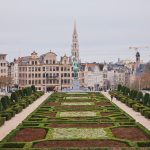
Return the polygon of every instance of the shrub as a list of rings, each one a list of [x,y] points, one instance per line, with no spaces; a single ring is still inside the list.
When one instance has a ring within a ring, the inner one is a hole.
[[[22,148],[21,149],[24,147],[25,143],[20,143],[14,142],[16,143],[6,143],[2,144],[1,148],[9,148],[7,149],[12,148],[14,150],[16,150],[13,148],[18,148],[16,149],[20,148],[18,149]]]
[[[122,85],[120,83],[118,86],[118,91],[121,91],[122,87]]]
[[[127,95],[128,96],[130,92],[130,89],[126,87],[125,91],[125,95]]]
[[[11,109],[13,110],[17,113],[21,112],[23,108],[22,106],[16,105]]]
[[[31,87],[27,87],[27,96],[31,95],[32,94],[32,90]]]
[[[137,102],[135,102],[132,100],[128,99],[127,104],[126,102],[127,106],[131,107]]]
[[[144,115],[145,110],[146,111],[150,111],[150,108],[145,107],[142,109],[140,109],[141,114]]]
[[[4,97],[1,98],[1,102],[2,104],[4,109],[7,109],[8,108],[8,104],[6,98]]]
[[[3,117],[0,117],[0,126],[2,126],[4,124],[5,120]]]
[[[11,95],[11,101],[14,102],[14,101],[17,102],[18,100],[17,93],[15,92],[14,91]]]
[[[12,116],[10,112],[3,112],[2,111],[1,116],[6,118],[6,120],[8,120],[12,118]]]
[[[8,111],[6,112],[11,113],[11,117],[15,116],[16,112],[10,108],[6,110]]]
[[[143,104],[146,105],[148,104],[149,98],[150,97],[148,93],[147,92],[144,96],[143,100]]]
[[[22,99],[23,95],[24,97],[23,90],[18,90],[19,94]]]
[[[145,111],[144,114],[145,117],[150,119],[150,111]]]
[[[150,142],[148,141],[149,142],[145,141],[142,141],[144,142],[139,142],[136,144],[140,147],[150,147]]]
[[[23,107],[23,109],[27,107],[28,105],[28,104],[24,102],[20,102],[19,105]]]
[[[140,90],[137,95],[137,98],[135,98],[139,101],[141,101],[143,98],[143,94]]]
[[[34,85],[31,86],[32,92],[32,93],[36,92],[36,89]]]
[[[137,103],[138,104],[135,104],[132,106],[135,111],[139,112],[140,110],[141,109],[145,107],[141,105]]]
[[[1,100],[0,101],[0,111],[4,110],[3,109],[3,106]]]
[[[26,96],[27,96],[27,88],[24,88],[23,91],[23,95]]]

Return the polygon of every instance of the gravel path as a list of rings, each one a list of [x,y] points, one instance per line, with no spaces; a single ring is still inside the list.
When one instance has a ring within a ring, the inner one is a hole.
[[[5,124],[4,125],[0,127],[0,141],[8,134],[14,129],[21,123],[22,123],[23,120],[37,108],[41,103],[45,101],[48,96],[52,94],[53,93],[45,93],[44,95],[35,101],[21,112],[20,113],[15,115],[15,117],[14,117],[10,120],[5,122]]]
[[[117,105],[117,106],[123,110],[136,120],[136,122],[138,122],[143,125],[143,126],[149,130],[150,130],[150,119],[148,119],[143,116],[138,112],[135,111],[131,108],[127,106],[123,103],[117,100],[115,99],[117,98],[113,98],[112,102]],[[108,92],[100,92],[105,96],[110,100],[111,100],[110,96]]]

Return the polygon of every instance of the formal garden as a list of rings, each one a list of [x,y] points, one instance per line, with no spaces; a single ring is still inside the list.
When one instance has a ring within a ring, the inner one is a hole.
[[[118,89],[114,91],[110,91],[109,93],[118,100],[122,102],[123,103],[124,103],[129,107],[133,108],[133,110],[142,113],[140,114],[144,116],[149,119],[150,119],[150,94],[148,93],[143,94],[141,91],[137,91],[137,90],[130,89],[127,87],[120,85],[118,85]]]
[[[36,91],[36,89],[34,85],[33,86],[25,88],[21,90],[18,90],[12,93],[11,96],[12,97],[4,96],[0,99],[0,126],[2,126],[3,125],[5,121],[9,120],[17,114],[19,113],[25,108],[37,99],[44,94],[44,93],[40,91]]]
[[[140,124],[135,122],[135,120],[119,108],[100,93],[54,93],[48,98],[14,130],[0,142],[0,149],[34,149],[39,150],[44,148],[49,149],[87,149],[101,149],[105,147],[106,149],[115,148],[129,148],[150,147],[150,132]]]

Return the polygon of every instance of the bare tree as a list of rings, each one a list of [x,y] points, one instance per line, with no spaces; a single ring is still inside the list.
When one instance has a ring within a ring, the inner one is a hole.
[[[11,87],[12,83],[12,78],[10,77],[5,76],[1,76],[0,79],[0,89],[3,89],[7,87],[7,88]]]

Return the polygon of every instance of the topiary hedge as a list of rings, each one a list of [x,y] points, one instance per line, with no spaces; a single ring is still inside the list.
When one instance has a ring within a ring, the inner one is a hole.
[[[145,117],[149,119],[150,119],[150,111],[145,111],[144,114]]]
[[[124,94],[117,91],[112,91],[110,92],[109,93],[109,94],[114,96],[117,100],[119,100],[124,103],[128,106],[132,108],[134,109],[132,110],[134,110],[141,113],[141,114],[147,118],[149,118],[149,113],[150,109],[148,104],[148,106],[146,105],[149,101],[150,97],[149,94],[144,94],[146,95],[142,98],[145,98],[144,103],[144,104],[142,103],[140,99],[142,96],[141,92],[138,93],[139,97],[141,94],[141,97],[140,98],[135,100],[136,99],[132,99],[127,96],[123,95]],[[134,91],[132,91],[130,92],[134,93]]]
[[[26,88],[25,88],[27,92],[27,94],[30,96],[22,96],[26,94],[23,94],[23,90],[19,90],[15,92],[12,93],[10,98],[7,96],[2,97],[0,101],[0,116],[5,118],[7,120],[11,119],[16,114],[22,111],[22,109],[26,108],[26,107],[38,98],[44,94],[44,92],[39,91],[32,93],[32,91],[30,87]]]
[[[5,118],[4,117],[0,117],[0,126],[4,124],[5,120]]]

